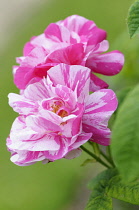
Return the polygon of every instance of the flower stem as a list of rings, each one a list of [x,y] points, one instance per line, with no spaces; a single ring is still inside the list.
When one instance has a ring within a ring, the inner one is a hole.
[[[113,161],[111,151],[110,146],[111,145],[107,146],[107,151],[109,158],[112,162],[112,163],[115,168],[115,165]]]
[[[114,168],[115,166],[113,162],[112,159],[111,159],[108,157],[106,156],[108,155],[104,154],[100,149],[100,154],[111,164]]]
[[[102,160],[94,154],[87,149],[83,146],[80,146],[81,149],[91,156],[96,160],[103,165],[108,168],[112,168],[108,165]]]
[[[100,154],[100,150],[98,144],[94,143],[96,142],[89,141],[88,142],[93,148],[95,155],[99,156]]]
[[[92,146],[93,146],[94,151],[95,155],[99,156],[101,154],[105,159],[105,161],[106,159],[108,163],[110,163],[114,168],[115,166],[113,160],[112,161],[111,151],[109,151],[109,152],[108,156],[100,149],[98,144],[94,142],[90,141],[87,142]],[[110,148],[108,149],[110,150]]]

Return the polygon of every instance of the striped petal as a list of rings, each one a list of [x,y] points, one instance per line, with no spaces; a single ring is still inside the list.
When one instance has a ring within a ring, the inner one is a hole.
[[[60,142],[60,148],[56,151],[50,151],[52,150],[46,151],[44,153],[45,157],[51,161],[52,161],[63,158],[68,152],[68,138],[64,138],[63,136],[59,136],[57,137],[59,142]]]
[[[86,97],[86,93],[87,95],[89,90],[90,76],[90,69],[87,68],[82,66],[76,65],[70,66],[65,64],[61,64],[52,68],[48,71],[48,75],[53,83],[55,85],[59,84],[64,85],[68,87],[74,91],[76,90],[77,92],[78,101],[82,100]],[[79,98],[80,96],[80,100]]]
[[[90,90],[91,92],[95,92],[97,90],[105,88],[108,88],[109,85],[105,82],[92,73],[91,75],[90,73]]]
[[[123,66],[124,62],[124,57],[122,53],[118,51],[114,51],[107,53],[98,55],[93,57],[93,56],[88,59],[86,63],[87,68],[88,67],[94,72],[109,76],[111,76],[119,73],[121,70]]]
[[[90,36],[88,41],[88,45],[95,45],[101,42],[106,39],[107,35],[106,31],[104,31],[104,30],[99,28],[96,26],[94,26],[91,31]],[[87,22],[91,22],[93,21],[89,21]],[[88,29],[90,29],[89,27]]]
[[[79,32],[84,24],[88,21],[87,19],[81,16],[77,15],[73,15],[68,17],[62,21],[57,22],[57,24],[62,25],[63,25],[67,28],[69,29],[67,30],[73,31],[77,33],[79,33]],[[93,25],[95,25],[93,21],[92,20]]]
[[[49,96],[50,98],[49,93],[44,83],[44,80],[39,81],[41,82],[37,82],[33,84],[28,85],[26,89],[24,91],[24,97],[35,102],[43,100],[45,98],[49,98]]]
[[[77,149],[78,148],[85,143],[91,138],[92,134],[91,132],[89,133],[82,133],[76,137],[75,135],[73,138],[74,139],[75,138],[76,140],[77,141],[71,140],[75,142],[69,147],[69,150]]]
[[[111,90],[102,89],[102,90],[97,91],[94,93],[88,96],[88,100],[86,104],[84,116],[83,114],[83,130],[86,132],[92,132],[93,136],[92,134],[93,141],[106,146],[107,145],[109,145],[110,137],[110,131],[108,127],[107,129],[108,123],[108,121],[114,111],[116,110],[117,106],[117,101],[115,93]]]
[[[52,41],[59,42],[68,42],[69,44],[70,40],[70,33],[68,29],[66,27],[58,25],[54,23],[52,23],[45,29],[44,33],[46,38],[48,38],[52,40]]]
[[[35,112],[37,112],[38,109],[36,108],[38,108],[37,103],[36,103],[32,101],[27,100],[23,95],[13,94],[15,93],[10,93],[8,96],[9,100],[9,104],[13,109],[14,111],[19,113],[20,114],[26,115],[31,114]]]
[[[84,51],[83,44],[81,43],[77,44],[76,44],[69,46],[68,47],[56,50],[47,56],[46,61],[44,62],[49,63],[55,63],[60,64],[58,63],[63,63],[71,65],[78,65],[82,63],[84,55]]]
[[[42,152],[38,152],[26,151],[16,151],[18,152],[14,152],[11,157],[11,161],[17,165],[22,166],[28,166],[33,164],[37,162],[37,161],[41,161],[45,159],[45,157]]]
[[[26,118],[26,124],[19,118],[16,119],[12,127],[12,130],[10,136],[11,141],[7,143],[7,145],[10,149],[14,150],[18,150],[37,151],[41,151],[50,150],[54,151],[59,149],[59,142],[56,136],[58,134],[52,135],[51,134],[55,128],[57,131],[61,130],[58,126],[46,121],[42,120],[42,118],[38,119],[38,123],[36,118],[35,120],[34,118],[36,117],[29,116],[27,120]],[[25,126],[27,125],[28,127]]]

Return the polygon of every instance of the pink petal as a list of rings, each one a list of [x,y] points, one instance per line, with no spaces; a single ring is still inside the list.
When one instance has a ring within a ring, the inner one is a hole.
[[[34,46],[31,42],[38,37],[36,36],[32,36],[34,37],[31,37],[30,41],[25,44],[23,50],[23,55],[26,56],[34,49],[35,45]]]
[[[97,143],[102,145],[104,146],[108,146],[110,143],[110,136],[111,132],[109,128],[106,127],[106,125],[100,125],[101,123],[101,119],[98,123],[97,121],[96,124],[93,124],[93,120],[90,120],[90,123],[89,121],[89,119],[87,123],[86,122],[84,118],[85,124],[83,122],[83,130],[86,132],[91,131],[92,133],[92,138],[90,140]],[[95,116],[95,115],[93,116],[97,118],[99,116]],[[91,124],[92,122],[92,126]]]
[[[75,108],[75,106],[77,103],[77,99],[75,93],[69,88],[65,86],[64,86],[58,84],[55,89],[55,91],[56,95],[60,98],[66,103],[68,107],[70,107],[71,110]]]
[[[63,25],[68,28],[68,30],[76,32],[81,38],[81,39],[86,36],[87,39],[89,39],[88,45],[94,45],[106,39],[106,35],[107,35],[105,31],[101,29],[98,28],[93,21],[91,21],[81,16],[76,15],[72,15],[65,19],[65,20],[58,22],[59,25]]]
[[[97,91],[92,94],[88,96],[88,100],[86,104],[85,111],[83,117],[83,130],[86,132],[92,132],[93,134],[92,139],[93,137],[93,141],[105,145],[109,145],[110,131],[107,127],[109,118],[111,117],[112,113],[116,110],[117,106],[117,100],[114,92],[111,90],[102,89],[102,90]]]
[[[85,35],[89,37],[91,36],[89,35],[93,35],[92,31],[93,33],[95,26],[96,28],[96,25],[93,21],[85,19],[88,20],[83,24],[82,25],[82,26],[79,31],[79,34],[80,36]]]
[[[26,151],[18,151],[18,152],[13,154],[11,157],[11,161],[15,163],[17,165],[22,166],[26,166],[31,165],[38,161],[44,160],[46,158],[44,157],[42,152],[38,152]]]
[[[85,98],[86,94],[88,94],[89,89],[90,77],[90,69],[87,68],[82,66],[76,65],[74,65],[70,66],[65,64],[61,64],[52,68],[48,71],[48,75],[52,81],[54,85],[59,84],[64,85],[70,88],[74,91],[76,90],[77,92],[77,96],[83,98]],[[56,77],[54,76],[57,75]],[[79,102],[79,99],[78,100]]]
[[[40,35],[36,37],[34,37],[36,38],[32,40],[31,43],[33,46],[38,47],[36,46],[42,47],[44,48],[47,54],[48,54],[58,49],[63,48],[69,46],[69,43],[65,42],[56,42],[55,39],[56,39],[55,37],[53,41],[53,37],[51,37],[51,34],[49,38],[46,38],[45,34],[44,33]]]
[[[86,65],[87,67],[91,68],[92,71],[98,73],[105,75],[111,76],[119,73],[121,70],[123,66],[124,62],[124,57],[122,53],[118,51],[114,51],[107,53],[99,55],[98,55],[95,57],[91,57],[87,60]]]
[[[82,118],[84,111],[84,106],[81,104],[78,105],[78,111],[76,108],[77,111],[76,112],[72,112],[78,116],[76,117],[73,123],[72,132],[72,136],[74,136],[80,133],[82,129],[82,125],[81,127],[82,123]]]
[[[59,144],[54,140],[53,136],[48,135],[44,135],[46,136],[39,138],[41,139],[35,139],[34,141],[30,140],[29,142],[29,140],[25,142],[26,141],[15,142],[11,143],[13,144],[8,147],[14,150],[19,150],[24,151],[22,150],[35,151],[44,151],[48,150],[55,151],[59,149]]]
[[[68,139],[61,136],[59,136],[57,137],[59,142],[60,142],[60,149],[56,151],[45,151],[44,154],[47,160],[48,158],[51,162],[52,161],[63,158],[67,153],[68,151]]]
[[[76,142],[75,140],[74,143],[69,147],[69,151],[74,150],[72,149],[77,149],[78,148],[85,143],[91,138],[92,134],[93,133],[81,133],[77,138],[76,136],[72,138],[76,138]]]
[[[17,117],[14,121],[12,125],[11,131],[12,133],[15,129],[17,132],[25,128],[26,127],[24,123],[25,123],[25,118],[22,114],[22,116]]]
[[[19,89],[25,89],[26,85],[30,82],[31,79],[37,76],[39,76],[34,74],[34,68],[38,65],[39,65],[44,62],[46,55],[46,53],[43,48],[39,47],[37,47],[33,49],[28,56],[24,57],[24,58],[21,62],[20,66],[18,67],[14,73],[14,82]]]
[[[47,134],[46,134],[45,136],[40,138],[41,139],[36,139],[35,141],[31,141],[23,142],[23,141],[21,142],[19,147],[18,148],[23,150],[36,151],[46,151],[50,150],[53,151],[57,151],[59,149],[60,145],[59,140],[55,139],[58,137],[54,136],[51,135]]]
[[[98,28],[96,25],[95,28],[94,26],[90,32],[91,32],[88,42],[88,45],[95,45],[101,42],[106,39],[107,35],[106,31],[103,31],[105,30]],[[91,29],[89,28],[88,28],[89,30]]]
[[[21,57],[16,57],[16,63],[21,64],[22,64],[23,60],[24,62],[25,57],[23,56]],[[18,67],[19,67],[19,66],[18,65]]]
[[[107,88],[108,88],[109,85],[105,82],[92,73],[89,75],[91,75],[90,78],[90,89],[88,89],[92,92],[93,92],[100,89]]]
[[[74,119],[76,119],[76,118],[75,114],[74,116],[72,115],[68,116],[73,118],[67,120],[65,123],[61,124],[62,134],[64,136],[68,138],[71,138],[73,136],[73,132],[72,134],[73,130],[72,131],[74,124]]]
[[[10,137],[11,141],[9,146],[9,142],[7,142],[8,146],[13,149],[18,149],[18,147],[21,143],[22,141],[31,140],[35,140],[41,138],[46,133],[42,132],[38,133],[30,128],[27,127],[25,123],[26,118],[22,116],[21,116],[17,118],[16,118],[13,124],[11,130]]]
[[[19,150],[24,151],[22,150],[33,151],[45,151],[47,150],[56,151],[60,148],[59,136],[58,134],[61,130],[60,126],[40,117],[32,116],[31,115],[26,118],[20,117],[17,118],[13,124],[12,127],[10,135],[10,140],[11,141],[7,140],[7,145],[10,150]]]
[[[25,129],[23,126],[22,130],[17,126],[16,128],[12,127],[12,130],[10,134],[10,138],[12,142],[11,143],[9,147],[13,149],[19,149],[19,147],[21,151],[22,149],[22,145],[27,143],[25,142],[27,141],[35,141],[43,137],[44,136],[44,132],[42,133],[37,133],[36,131],[32,130],[29,128],[25,127]],[[26,147],[27,147],[27,145],[23,146]]]
[[[42,78],[47,76],[47,71],[52,67],[58,64],[52,63],[45,63],[47,64],[36,65],[38,66],[34,67],[34,73],[33,71],[34,75],[34,76]]]
[[[26,56],[22,62],[22,66],[27,67],[34,67],[39,64],[44,62],[45,58],[47,54],[47,52],[41,47],[36,47],[27,55],[29,56]]]
[[[8,96],[9,100],[9,104],[13,109],[15,111],[19,113],[20,114],[28,115],[29,114],[36,112],[38,109],[37,104],[34,103],[34,102],[27,100],[23,95],[13,94],[15,93],[10,93]]]
[[[95,58],[96,54],[99,54],[108,50],[109,48],[109,44],[107,40],[103,40],[103,41],[99,43],[96,45],[95,46],[91,52],[90,53],[90,58],[92,56],[93,57],[94,56]]]
[[[75,44],[67,47],[65,48],[60,49],[53,52],[47,56],[46,63],[63,63],[72,65],[76,65],[81,64],[84,56],[84,51],[83,44],[79,43],[80,44]]]
[[[56,24],[63,25],[67,28],[69,29],[67,30],[73,31],[78,33],[82,27],[88,20],[85,18],[81,16],[77,15],[73,15],[68,17],[62,21],[60,21]]]
[[[43,34],[41,34],[37,36],[32,40],[30,42],[33,46],[38,47],[43,47],[46,51],[47,52],[49,53],[49,51],[51,48],[53,43],[51,42],[49,41],[51,40],[46,39],[44,32]]]
[[[70,115],[62,119],[67,123],[60,127],[63,128],[62,134],[67,137],[71,137],[76,136],[82,132],[82,117],[84,110],[84,106],[81,105],[81,103],[79,107],[78,107],[76,112],[74,112]]]
[[[51,23],[46,29],[44,32],[47,39],[48,38],[52,40],[52,41],[59,42],[70,42],[70,32],[63,26],[58,25],[54,23]]]
[[[61,117],[54,113],[54,112],[47,110],[41,109],[39,112],[40,116],[43,117],[49,121],[50,121],[55,124],[59,125],[63,122]]]
[[[88,96],[88,100],[86,104],[85,110],[85,114],[100,113],[98,112],[112,111],[112,112],[116,110],[117,106],[118,102],[117,104],[117,99],[115,94],[112,90],[108,89],[103,89],[99,90],[95,92]]]
[[[27,42],[24,47],[23,51],[23,55],[26,56],[34,49],[34,46],[29,42]]]
[[[58,122],[56,123],[53,122],[53,119],[51,119],[51,121],[46,118],[43,118],[45,117],[38,115],[40,116],[34,115],[29,115],[26,119],[26,123],[27,127],[31,128],[34,131],[38,132],[40,135],[42,132],[43,136],[45,134],[51,134],[51,132],[54,136],[54,132],[56,136],[60,131],[61,133],[61,129],[59,125],[58,126]]]
[[[25,89],[26,86],[29,82],[34,76],[33,73],[33,69],[29,67],[23,67],[19,66],[16,70],[14,74],[14,82],[19,89]]]
[[[43,80],[39,81],[41,82],[38,82],[28,85],[24,92],[24,97],[35,102],[43,100],[45,98],[49,98],[50,96],[48,91],[45,85]]]

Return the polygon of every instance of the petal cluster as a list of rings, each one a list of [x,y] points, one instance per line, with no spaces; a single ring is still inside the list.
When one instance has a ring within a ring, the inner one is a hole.
[[[32,37],[30,41],[25,44],[22,57],[17,58],[17,63],[19,63],[19,66],[14,66],[13,70],[14,76],[14,81],[19,89],[25,89],[28,84],[36,82],[47,76],[47,71],[52,67],[61,63],[72,65],[80,65],[85,66],[90,68],[92,73],[90,78],[90,91],[95,91],[103,88],[107,88],[108,84],[96,76],[95,73],[111,76],[119,73],[123,66],[124,61],[124,57],[122,53],[118,51],[114,51],[105,53],[109,48],[109,44],[106,39],[106,35],[107,35],[105,31],[97,27],[95,23],[83,17],[77,15],[73,15],[63,20],[56,23],[52,23],[45,29],[44,33],[36,37]]]
[[[108,84],[99,78],[96,73],[109,76],[119,73],[123,66],[124,61],[124,57],[122,53],[118,51],[114,51],[105,53],[109,47],[105,31],[97,27],[95,23],[83,17],[77,15],[73,15],[61,21],[55,23],[51,23],[45,30],[43,34],[32,38],[29,42],[25,44],[23,51],[23,56],[17,58],[18,66],[13,67],[14,82],[20,91],[20,94],[10,93],[8,96],[9,100],[9,104],[19,115],[13,123],[9,137],[7,139],[7,147],[11,154],[11,161],[18,165],[23,166],[31,165],[38,161],[43,161],[43,163],[51,162],[63,158],[71,159],[79,156],[81,152],[80,146],[88,141],[92,141],[105,146],[110,145],[110,136],[111,132],[108,126],[108,121],[112,114],[117,109],[117,99],[115,93],[111,90],[107,88]],[[90,91],[94,93],[89,95]]]
[[[117,106],[117,100],[113,91],[104,89],[99,90],[89,96],[90,70],[91,69],[77,65],[70,66],[66,64],[60,64],[51,68],[48,72],[47,78],[35,83],[28,85],[21,95],[10,93],[8,97],[10,106],[17,112],[19,113],[19,117],[16,118],[12,126],[10,135],[7,140],[7,144],[8,148],[12,153],[11,161],[18,165],[29,165],[41,160],[47,162],[63,158],[73,158],[79,155],[81,151],[79,147],[87,141],[91,139],[93,141],[103,145],[109,145],[110,141],[110,130],[107,128],[108,120]]]

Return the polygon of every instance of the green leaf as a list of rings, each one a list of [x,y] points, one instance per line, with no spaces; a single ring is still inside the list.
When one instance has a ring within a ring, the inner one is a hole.
[[[118,101],[118,107],[111,117],[108,123],[109,123],[109,128],[112,130],[114,124],[117,114],[117,113],[119,109],[119,108],[123,102],[130,91],[131,91],[132,87],[125,87],[127,88],[123,88],[122,90],[116,92],[116,94]]]
[[[112,136],[112,142],[111,146],[113,158],[116,165],[121,174],[125,181],[131,181],[136,179],[139,175],[139,85],[138,85],[130,92],[120,107],[113,127]]]
[[[137,205],[139,205],[139,183],[137,182],[135,182],[127,184],[123,184],[120,179],[120,176],[119,175],[114,177],[109,181],[109,184],[106,190],[108,196],[110,196],[117,199],[121,200],[125,202],[131,203]]]
[[[132,87],[125,87],[127,88],[123,88],[122,90],[116,92],[116,94],[118,101],[118,109],[120,107],[123,102],[130,91],[131,91]]]
[[[109,169],[101,173],[96,177],[89,183],[89,187],[92,191],[90,198],[86,207],[85,210],[96,210],[94,209],[101,210],[112,210],[112,198],[115,198],[132,204],[139,205],[139,182],[135,182],[129,183],[124,184],[121,179],[120,175],[119,175],[117,170],[113,168],[114,169]]]
[[[86,208],[84,209],[87,210],[107,210],[112,210],[112,198],[109,196],[108,196],[106,192],[106,188],[110,179],[117,174],[117,171],[114,169],[111,169],[104,171],[101,173],[96,177],[89,183],[89,188],[93,190],[89,200]]]
[[[128,27],[130,38],[132,38],[134,36],[139,33],[139,0],[138,0],[133,4],[132,4],[129,10],[127,21]]]
[[[101,193],[104,189],[106,185],[107,187],[108,182],[110,179],[118,174],[117,170],[114,168],[110,169],[109,169],[102,172],[90,181],[88,185],[88,188],[92,190],[93,189],[97,189],[101,186],[100,185],[102,186]]]
[[[114,209],[112,207],[112,201],[111,197],[106,196],[108,195],[102,194],[97,196],[96,197],[95,192],[93,192],[87,205],[85,209],[86,210],[110,210]]]

